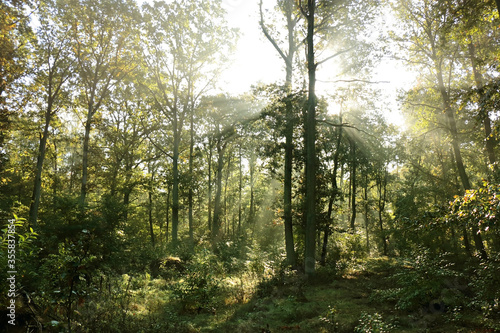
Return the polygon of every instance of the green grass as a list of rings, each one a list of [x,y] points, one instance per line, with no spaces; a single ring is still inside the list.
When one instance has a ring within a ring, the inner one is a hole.
[[[198,301],[196,297],[185,300],[176,297],[172,286],[182,280],[151,279],[148,275],[135,278],[129,291],[107,305],[109,309],[121,306],[125,310],[116,312],[124,318],[113,322],[114,327],[124,332],[213,332],[250,333],[267,331],[276,332],[335,332],[339,333],[376,332],[437,332],[441,333],[470,332],[490,332],[482,321],[480,314],[450,309],[444,313],[432,313],[423,305],[413,309],[397,310],[397,300],[383,297],[384,291],[396,287],[393,276],[401,269],[401,262],[386,258],[371,258],[351,262],[348,267],[340,271],[333,267],[319,267],[316,276],[308,280],[302,273],[288,272],[277,276],[264,278],[248,272],[235,276],[220,276],[220,286],[213,291],[209,302]],[[127,285],[125,278],[121,283]]]
[[[373,296],[375,291],[394,287],[389,276],[395,271],[397,262],[386,258],[377,258],[360,261],[341,275],[335,275],[320,268],[316,278],[308,282],[299,274],[292,274],[274,285],[265,287],[265,293],[256,293],[246,304],[236,304],[223,310],[223,320],[212,320],[212,325],[200,326],[200,332],[260,332],[268,327],[271,332],[326,332],[353,333],[358,327],[358,332],[383,332],[365,328],[376,324],[370,323],[362,327],[360,320],[364,313],[366,318],[382,318],[384,325],[393,327],[389,332],[478,332],[477,321],[470,319],[452,322],[450,313],[429,313],[423,308],[412,312],[395,310],[395,302],[379,299]]]

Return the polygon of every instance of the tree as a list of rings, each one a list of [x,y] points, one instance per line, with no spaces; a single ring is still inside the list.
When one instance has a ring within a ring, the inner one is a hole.
[[[294,128],[293,115],[293,104],[288,96],[285,101],[286,108],[284,137],[285,135],[284,177],[284,195],[283,193],[284,207],[285,245],[288,264],[292,266],[296,266],[296,258],[293,235],[292,202],[292,180],[293,158],[293,132]],[[279,54],[285,64],[286,77],[285,78],[285,94],[290,94],[293,90],[293,85],[294,57],[299,45],[298,34],[296,27],[300,17],[293,0],[278,1],[279,10],[282,12],[286,19],[286,27],[288,33],[286,37],[287,43],[284,47],[279,46],[278,43],[271,34],[265,22],[262,7],[262,0],[259,2],[260,8],[260,25],[263,33]],[[286,52],[282,51],[285,46],[288,50]]]
[[[3,171],[4,166],[8,158],[4,148],[4,144],[7,139],[12,120],[11,119],[16,107],[20,107],[24,102],[12,97],[22,95],[16,88],[16,82],[22,77],[27,74],[27,60],[30,54],[29,42],[32,34],[29,24],[29,18],[26,14],[25,8],[29,8],[30,1],[20,0],[8,0],[0,2],[0,172]]]
[[[223,95],[205,97],[202,101],[200,107],[204,112],[207,123],[209,142],[212,140],[216,155],[216,168],[215,193],[213,213],[213,219],[211,222],[211,232],[212,242],[215,244],[220,240],[222,220],[223,215],[222,210],[222,182],[224,165],[227,159],[227,171],[229,176],[230,164],[231,160],[230,156],[226,158],[228,149],[234,140],[239,137],[238,128],[242,123],[248,122],[252,114],[252,107],[250,103],[243,98],[236,98]]]
[[[36,57],[34,64],[36,75],[35,83],[39,88],[41,100],[37,103],[44,120],[43,128],[39,143],[34,185],[31,202],[29,217],[29,221],[33,226],[37,226],[38,211],[40,202],[42,183],[42,173],[51,123],[57,112],[67,101],[68,94],[67,89],[68,80],[73,76],[75,61],[70,52],[71,47],[70,30],[70,26],[63,26],[58,20],[56,8],[46,4],[41,4],[39,8],[39,17],[40,25],[37,29],[36,33],[38,38],[34,53]]]
[[[179,0],[171,3],[161,2],[155,2],[152,6],[147,4],[143,8],[143,12],[146,36],[143,40],[144,50],[144,56],[149,73],[147,77],[152,84],[144,84],[154,102],[154,106],[160,114],[162,119],[166,119],[170,126],[172,140],[171,144],[172,173],[173,177],[172,198],[172,241],[177,244],[178,236],[179,214],[179,155],[181,150],[186,118],[191,115],[201,96],[213,85],[213,81],[219,70],[217,66],[223,62],[235,38],[235,32],[227,28],[223,19],[224,11],[218,2],[213,1],[201,3],[194,3],[184,0]],[[158,130],[163,130],[162,126],[158,126]]]
[[[308,0],[306,8],[300,4],[300,8],[307,21],[307,38],[306,36],[307,52],[308,86],[308,96],[307,109],[305,119],[305,127],[304,138],[306,154],[305,188],[305,212],[306,216],[305,229],[305,251],[304,255],[305,265],[305,273],[310,276],[315,273],[315,250],[316,222],[315,217],[316,211],[315,209],[316,195],[316,110],[317,100],[315,91],[316,79],[316,70],[314,38],[315,32],[315,22],[316,0]]]
[[[430,94],[434,94],[432,108],[441,112],[444,117],[443,121],[450,138],[454,157],[454,162],[464,191],[470,189],[471,185],[462,154],[460,137],[455,116],[456,110],[451,96],[452,78],[456,64],[456,56],[459,50],[459,44],[450,39],[447,33],[447,27],[452,17],[448,4],[425,1],[417,3],[406,0],[400,0],[396,9],[396,13],[407,25],[403,40],[409,41],[410,61],[420,63],[426,73],[425,77],[432,86]],[[472,231],[476,248],[482,256],[487,257],[478,229],[473,227]]]
[[[73,44],[72,48],[77,62],[77,72],[81,91],[78,100],[85,109],[85,118],[82,158],[82,172],[80,198],[80,203],[82,210],[85,205],[88,191],[88,174],[89,164],[90,134],[96,115],[105,105],[115,86],[127,76],[135,67],[134,51],[137,46],[138,33],[134,30],[137,26],[137,11],[133,2],[126,0],[111,0],[101,3],[94,0],[69,0],[60,2],[60,12],[64,13],[63,22],[71,27]]]

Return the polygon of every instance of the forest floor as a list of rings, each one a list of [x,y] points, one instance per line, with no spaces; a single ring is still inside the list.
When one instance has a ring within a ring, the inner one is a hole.
[[[187,319],[198,332],[236,332],[240,333],[261,332],[337,332],[341,333],[364,332],[437,332],[443,333],[452,332],[494,332],[494,330],[479,327],[477,314],[461,314],[459,321],[448,311],[436,310],[431,303],[422,305],[418,310],[409,311],[395,310],[395,301],[387,301],[377,296],[377,292],[394,287],[390,277],[394,272],[395,266],[388,258],[366,259],[359,267],[350,269],[340,277],[320,268],[316,277],[311,281],[306,281],[302,274],[298,273],[267,281],[261,282],[251,297],[240,302],[234,302],[218,308],[216,314],[205,311],[195,316],[191,315]]]

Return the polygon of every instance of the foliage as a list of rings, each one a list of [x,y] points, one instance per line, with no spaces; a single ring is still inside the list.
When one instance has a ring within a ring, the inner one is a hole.
[[[499,221],[500,205],[500,184],[492,184],[484,181],[482,186],[478,189],[468,190],[464,196],[455,196],[455,200],[450,205],[450,215],[447,216],[447,223],[457,223],[468,228],[472,226],[476,226],[480,232],[486,235],[490,233],[492,238],[497,240],[500,235]],[[500,245],[496,242],[495,246]],[[500,250],[498,247],[496,250]]]
[[[401,268],[389,278],[395,283],[396,287],[385,290],[376,294],[385,299],[394,300],[396,303],[396,308],[403,310],[415,310],[422,306],[426,306],[432,301],[439,298],[442,294],[447,282],[461,276],[460,273],[452,269],[453,263],[449,261],[447,254],[433,256],[428,249],[420,248],[410,257],[402,261]]]
[[[333,306],[328,306],[328,311],[326,315],[321,317],[320,316],[320,320],[326,323],[331,329],[331,331],[336,332],[338,331],[338,326],[339,324],[336,317],[337,315],[338,310]]]
[[[359,321],[359,325],[356,327],[354,332],[359,333],[387,333],[392,332],[396,328],[394,325],[384,322],[382,316],[378,313],[371,314],[363,313]]]
[[[500,290],[498,287],[500,283],[500,277],[498,273],[500,270],[500,254],[496,253],[487,260],[482,260],[477,268],[472,273],[472,277],[469,283],[469,285],[473,291],[473,295],[468,306],[474,309],[480,309],[483,318],[483,322],[488,326],[496,330],[500,329],[499,321],[500,305]]]
[[[0,256],[0,266],[4,268],[0,273],[0,277],[2,281],[6,281],[8,264],[13,263],[16,269],[9,269],[18,271],[19,273],[28,275],[31,274],[30,269],[26,264],[31,256],[35,255],[38,249],[37,248],[35,242],[39,235],[30,228],[26,228],[26,221],[24,218],[20,218],[14,215],[14,219],[10,220],[1,231],[0,240],[0,249],[2,252],[2,256]],[[3,283],[0,287],[2,298],[7,295],[6,288],[8,288],[7,283]]]
[[[221,286],[221,275],[225,272],[224,267],[217,257],[207,249],[202,249],[195,255],[187,266],[185,276],[176,282],[172,287],[173,297],[180,301],[181,309],[185,311],[196,311],[200,308],[205,308],[215,306],[217,302],[216,296]]]

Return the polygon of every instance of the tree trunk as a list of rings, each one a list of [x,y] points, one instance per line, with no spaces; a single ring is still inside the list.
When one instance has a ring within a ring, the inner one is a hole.
[[[294,247],[293,228],[292,205],[292,186],[293,152],[293,124],[292,120],[293,114],[293,106],[290,100],[287,99],[286,104],[286,118],[285,139],[284,184],[284,216],[285,238],[285,246],[286,250],[287,264],[293,267],[296,266],[296,256]]]
[[[356,143],[353,138],[351,141],[351,176],[351,212],[350,227],[353,233],[355,231],[356,209],[356,191],[357,187],[356,182],[356,171],[357,167],[356,158]]]
[[[306,203],[305,207],[306,211],[305,240],[305,251],[304,255],[305,263],[305,271],[306,275],[311,276],[315,273],[315,249],[316,221],[315,217],[316,191],[316,149],[315,145],[316,135],[316,98],[315,94],[316,68],[314,49],[315,12],[316,4],[316,0],[308,0],[307,11],[307,35],[306,39],[307,43],[307,57],[308,77],[309,81],[308,88],[308,97],[305,127],[305,147],[306,151],[305,180],[305,185],[306,189],[305,198]]]
[[[87,118],[85,126],[84,140],[83,145],[82,171],[81,189],[80,200],[80,205],[82,212],[85,206],[87,193],[88,166],[89,143],[90,137],[91,124],[94,111],[92,106],[90,105],[88,109]]]
[[[208,168],[208,220],[208,228],[211,233],[212,230],[212,147],[210,143],[209,145]]]
[[[172,200],[172,243],[176,246],[178,242],[178,235],[179,213],[179,173],[178,166],[179,152],[180,136],[179,129],[177,129],[177,124],[178,123],[174,122],[174,140],[172,162],[173,177]]]
[[[171,185],[167,184],[167,190],[166,209],[166,223],[165,242],[167,245],[169,237],[169,231],[170,213],[170,195],[171,193],[170,186]]]
[[[340,125],[337,129],[338,133],[334,158],[334,164],[332,172],[332,192],[330,196],[328,207],[327,216],[328,221],[330,221],[325,228],[320,263],[324,267],[326,263],[327,249],[327,245],[330,232],[330,226],[334,224],[334,219],[332,215],[333,211],[333,205],[335,200],[339,194],[339,188],[337,184],[337,171],[339,163],[340,152],[340,148],[342,135],[342,122],[343,124],[342,109],[339,115],[339,121]]]
[[[368,192],[368,175],[366,172],[365,176],[364,193],[364,214],[365,224],[366,240],[367,252],[370,253],[369,231],[369,221],[368,217],[369,213]]]
[[[250,180],[250,203],[248,220],[248,224],[254,225],[255,219],[255,212],[254,191],[254,183],[255,163],[255,156],[252,155],[249,162]]]
[[[188,220],[189,236],[191,244],[193,244],[193,184],[192,184],[194,176],[193,174],[194,142],[194,109],[195,108],[191,107],[190,118],[190,139],[189,162],[189,171],[190,183],[188,191]]]
[[[229,225],[228,218],[229,220],[229,215],[227,212],[227,190],[230,176],[231,172],[231,162],[232,154],[230,150],[228,158],[227,159],[227,169],[225,182],[224,187],[224,220],[226,232],[226,234],[229,234]]]
[[[382,215],[385,208],[387,188],[387,170],[384,170],[384,176],[379,178],[377,183],[378,191],[378,212],[379,224],[383,246],[383,253],[386,257],[388,254],[387,237],[386,237],[383,225],[383,217]]]
[[[153,201],[152,197],[153,197],[152,189],[150,186],[148,193],[149,204],[148,207],[149,223],[150,235],[153,248],[155,245],[155,239],[153,225],[153,219],[152,215],[153,205]]]
[[[287,95],[286,102],[285,144],[284,169],[284,195],[283,193],[284,209],[285,247],[286,250],[287,264],[293,267],[296,266],[296,255],[294,247],[293,228],[292,203],[292,178],[293,156],[293,106]],[[291,0],[286,0],[284,4],[284,9],[287,22],[288,38],[288,53],[285,55],[273,38],[268,33],[264,23],[262,8],[262,0],[261,0],[260,5],[261,23],[261,27],[265,35],[283,59],[286,67],[285,88],[287,94],[292,91],[293,65],[294,56],[296,49],[295,34],[294,30],[297,22],[293,17],[293,10],[294,2]]]
[[[41,191],[42,177],[43,165],[46,153],[46,146],[49,133],[49,128],[52,115],[52,103],[49,101],[45,115],[45,121],[44,130],[41,138],[40,139],[39,150],[37,158],[37,162],[35,179],[34,186],[30,208],[29,219],[30,224],[36,229],[38,225],[37,220],[38,216],[38,212],[41,196]]]
[[[444,84],[443,76],[441,68],[437,65],[437,77],[445,114],[448,121],[449,128],[452,139],[452,145],[455,157],[455,161],[457,168],[464,190],[468,190],[471,189],[471,185],[465,169],[460,149],[458,138],[458,132],[454,115],[454,111],[451,107],[451,103],[450,98]],[[471,226],[476,249],[484,260],[488,257],[482,241],[482,237],[477,228],[473,223]]]
[[[242,161],[241,144],[239,147],[239,194],[238,213],[238,228],[237,232],[238,236],[239,236],[241,232],[242,212],[242,181],[243,177],[242,168]]]
[[[149,202],[148,207],[148,213],[149,223],[150,235],[153,248],[155,245],[155,238],[153,226],[153,219],[152,215],[153,207],[153,189],[154,175],[154,171],[151,166],[151,161],[148,166],[148,170],[151,175],[150,182],[148,189],[148,198]]]
[[[221,145],[220,140],[217,143],[217,150],[218,156],[217,167],[216,190],[215,200],[214,205],[214,215],[212,227],[212,240],[214,244],[219,240],[221,223],[222,208],[221,205],[222,183],[222,175],[224,160],[223,162],[224,154],[224,149]]]
[[[480,113],[480,117],[483,123],[484,128],[485,142],[485,146],[490,165],[496,165],[496,157],[494,149],[496,144],[494,138],[492,134],[491,122],[490,117],[488,112],[485,108],[481,108]],[[475,83],[480,95],[480,98],[484,98],[483,93],[484,80],[481,73],[478,68],[475,53],[476,53],[475,48],[472,39],[469,43],[469,55],[471,59],[471,64],[473,71]]]

